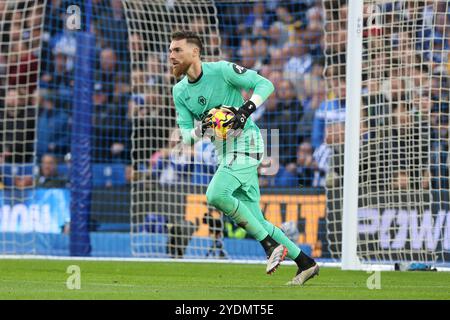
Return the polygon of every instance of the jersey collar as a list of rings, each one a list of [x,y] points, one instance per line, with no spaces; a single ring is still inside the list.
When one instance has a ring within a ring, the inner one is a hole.
[[[200,81],[203,75],[203,67],[200,74],[195,80],[191,81],[188,79],[187,80],[189,84],[195,84]]]

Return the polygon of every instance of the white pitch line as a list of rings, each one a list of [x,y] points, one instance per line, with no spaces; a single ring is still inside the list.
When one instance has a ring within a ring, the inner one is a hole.
[[[266,264],[266,260],[242,260],[232,259],[228,260],[218,259],[182,259],[160,258],[144,258],[128,257],[124,258],[112,257],[83,257],[61,256],[31,255],[0,255],[0,260],[46,260],[69,261],[99,261],[122,262],[145,262],[149,263],[156,262],[185,263],[208,263],[231,264]],[[394,267],[393,264],[362,264],[362,271],[394,271]],[[317,261],[320,267],[341,268],[341,262],[323,262]],[[439,271],[450,272],[450,267],[442,267],[438,265],[436,268]],[[281,263],[284,265],[296,265],[293,261],[288,260]]]

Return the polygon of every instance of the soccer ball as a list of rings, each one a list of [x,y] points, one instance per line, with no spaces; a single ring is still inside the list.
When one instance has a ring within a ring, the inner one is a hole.
[[[217,110],[212,116],[211,120],[213,129],[214,129],[215,137],[222,140],[226,140],[229,127],[225,127],[224,128],[223,123],[233,118],[234,114],[231,112],[224,110]]]

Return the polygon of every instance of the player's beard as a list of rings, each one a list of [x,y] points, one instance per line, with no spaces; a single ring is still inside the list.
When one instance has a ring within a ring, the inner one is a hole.
[[[175,77],[178,78],[187,73],[188,70],[191,64],[189,63],[184,62],[176,65],[176,69],[175,66],[172,66],[172,72]]]

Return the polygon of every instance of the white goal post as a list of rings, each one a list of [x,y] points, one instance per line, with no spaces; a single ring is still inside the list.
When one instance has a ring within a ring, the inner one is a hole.
[[[325,29],[326,78],[329,90],[334,94],[329,97],[327,112],[327,126],[332,127],[333,138],[331,143],[333,151],[327,183],[327,234],[332,255],[342,261],[342,269],[360,269],[365,264],[385,264],[419,262],[447,266],[450,260],[450,229],[448,140],[450,33],[450,6],[448,1],[389,1],[385,0],[343,1],[323,0],[326,18]]]
[[[362,76],[362,42],[363,20],[363,5],[361,1],[357,0],[349,0],[348,18],[347,29],[348,27],[347,48],[352,48],[347,51],[347,60],[353,63],[346,63],[346,81],[347,85],[346,89],[347,105],[345,123],[345,144],[343,205],[342,242],[342,270],[349,270],[359,269],[359,260],[357,256],[358,197],[359,155],[359,144],[361,92]]]

